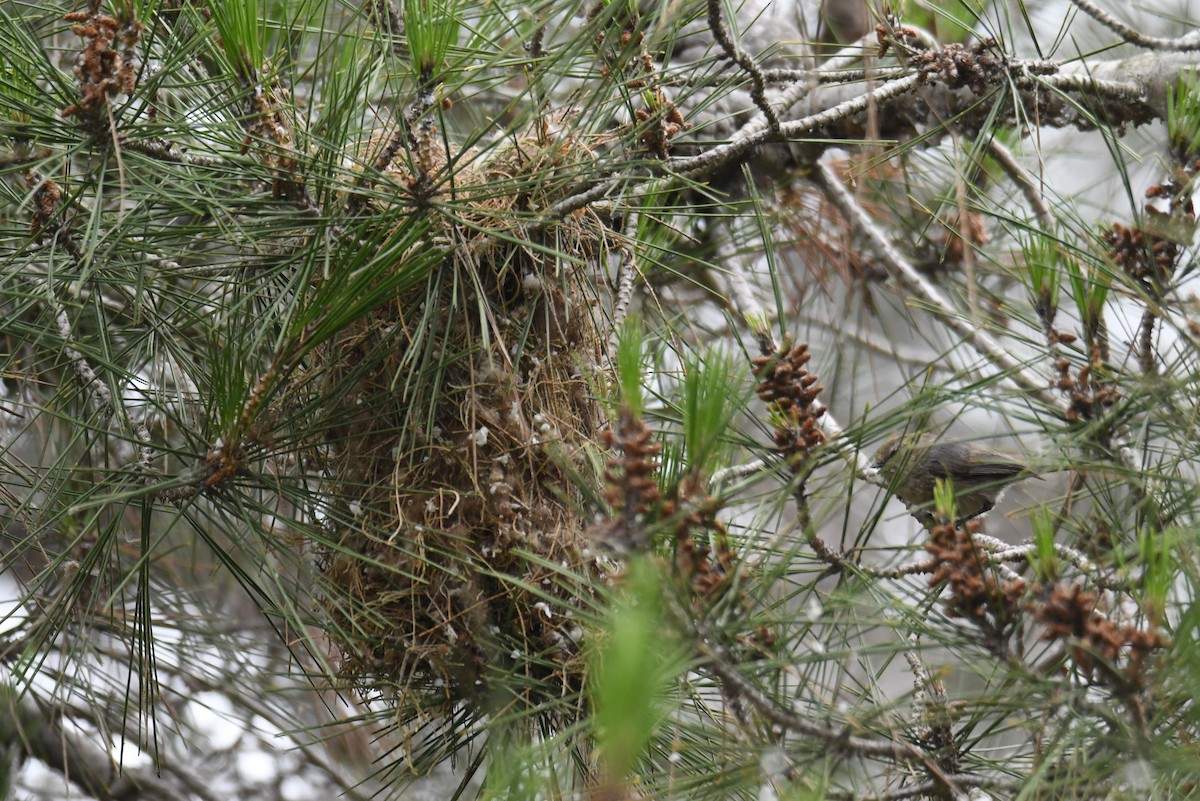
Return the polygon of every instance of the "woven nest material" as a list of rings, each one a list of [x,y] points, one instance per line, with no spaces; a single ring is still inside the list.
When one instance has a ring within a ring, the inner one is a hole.
[[[520,241],[509,207],[520,198],[495,190],[503,182],[592,157],[577,141],[543,135],[516,142],[482,166],[457,169],[454,185],[458,222],[438,217],[434,238],[457,243],[430,281],[351,326],[322,356],[326,395],[337,394],[337,425],[322,442],[336,493],[352,511],[354,524],[338,527],[339,546],[322,559],[329,627],[346,673],[366,684],[391,683],[423,692],[424,702],[465,703],[484,712],[502,696],[508,704],[515,695],[530,703],[574,693],[582,683],[578,625],[569,612],[587,602],[597,564],[585,557],[587,515],[579,484],[599,481],[585,456],[605,418],[595,399],[605,324],[594,286],[606,231],[591,215],[574,215],[541,232],[537,243]],[[414,177],[396,169],[389,176],[400,186],[413,185]],[[437,149],[426,155],[427,166],[443,166],[445,156]],[[497,225],[512,228],[496,237]]]

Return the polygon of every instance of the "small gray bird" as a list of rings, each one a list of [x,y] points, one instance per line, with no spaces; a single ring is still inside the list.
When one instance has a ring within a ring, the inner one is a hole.
[[[1007,485],[1036,475],[1031,467],[1013,456],[978,444],[966,442],[939,442],[934,435],[909,433],[892,436],[875,454],[872,465],[886,480],[891,491],[909,507],[931,509],[934,501],[934,489],[938,479],[952,483],[959,520],[966,520],[986,513],[996,504]]]

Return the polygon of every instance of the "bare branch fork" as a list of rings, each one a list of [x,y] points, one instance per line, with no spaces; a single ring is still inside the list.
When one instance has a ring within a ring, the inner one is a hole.
[[[760,118],[748,124],[728,143],[715,146],[696,156],[672,160],[651,166],[651,171],[664,177],[638,188],[639,194],[650,194],[667,188],[681,178],[703,177],[748,155],[758,147],[774,142],[797,138],[843,119],[865,111],[869,107],[910,91],[917,87],[923,79],[918,75],[910,75],[885,83],[866,93],[859,92],[854,97],[795,121],[781,123],[778,133],[772,131],[766,121]],[[569,197],[551,206],[546,213],[549,218],[558,219],[599,200],[607,195],[626,179],[622,177],[612,177],[601,181],[583,192]]]
[[[770,129],[778,134],[780,127],[779,118],[766,97],[765,78],[762,70],[734,39],[722,19],[721,0],[707,0],[707,21],[715,39],[725,52],[726,56],[749,74],[751,81],[751,98],[764,116]]]

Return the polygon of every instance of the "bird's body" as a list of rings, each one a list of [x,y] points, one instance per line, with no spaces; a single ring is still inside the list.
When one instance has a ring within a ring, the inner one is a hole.
[[[872,464],[887,481],[889,489],[908,506],[929,509],[933,506],[935,488],[938,480],[949,482],[953,487],[958,519],[963,520],[984,514],[994,506],[1007,485],[1033,475],[1032,468],[1012,455],[973,443],[961,442],[940,443],[932,434],[904,434],[891,437],[877,452]]]

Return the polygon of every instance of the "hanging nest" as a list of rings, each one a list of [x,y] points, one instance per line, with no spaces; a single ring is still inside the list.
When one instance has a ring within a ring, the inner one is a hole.
[[[365,685],[396,684],[408,700],[448,710],[460,704],[483,713],[519,698],[532,705],[576,695],[581,685],[580,628],[571,611],[588,605],[600,568],[586,550],[587,510],[579,486],[599,483],[587,454],[605,420],[596,399],[606,322],[596,290],[609,231],[591,214],[572,215],[527,241],[516,223],[518,205],[530,201],[516,188],[536,186],[546,174],[573,175],[572,164],[595,160],[580,140],[544,127],[488,158],[460,167],[435,200],[454,197],[457,220],[437,216],[430,243],[440,243],[447,257],[429,281],[351,325],[321,353],[320,379],[335,424],[320,445],[336,497],[346,505],[336,528],[337,545],[321,557],[330,634],[345,673]],[[446,165],[445,152],[430,141],[415,162],[422,176],[391,167],[385,174],[402,190],[420,185]]]

